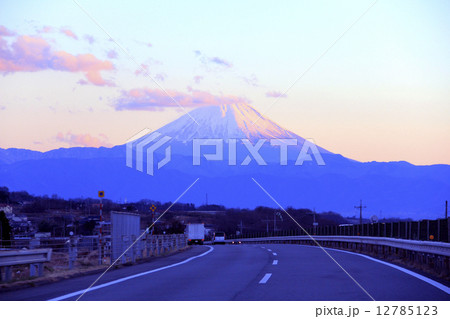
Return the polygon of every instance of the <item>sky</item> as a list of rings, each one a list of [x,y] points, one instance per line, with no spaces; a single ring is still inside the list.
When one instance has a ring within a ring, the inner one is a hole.
[[[0,148],[24,148],[41,151],[74,146],[111,146],[125,143],[131,136],[145,128],[155,130],[197,107],[245,101],[271,120],[305,138],[311,138],[321,147],[359,161],[407,161],[417,165],[450,164],[450,19],[450,1],[386,1],[339,1],[287,1],[282,3],[258,1],[84,1],[0,1]],[[166,93],[184,107],[180,109]]]

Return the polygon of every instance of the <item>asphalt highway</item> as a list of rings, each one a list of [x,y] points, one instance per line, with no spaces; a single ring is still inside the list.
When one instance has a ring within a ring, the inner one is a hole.
[[[379,301],[394,300],[450,300],[449,288],[444,286],[437,287],[425,279],[362,256],[328,249],[329,256],[319,248],[306,246],[273,244],[267,245],[245,245],[208,246],[196,246],[187,251],[167,257],[157,258],[154,261],[109,271],[88,292],[84,293],[100,274],[68,279],[60,282],[8,292],[0,292],[0,300],[88,300],[149,300],[153,301],[178,300],[311,300],[320,301],[333,300],[356,301],[375,300]]]

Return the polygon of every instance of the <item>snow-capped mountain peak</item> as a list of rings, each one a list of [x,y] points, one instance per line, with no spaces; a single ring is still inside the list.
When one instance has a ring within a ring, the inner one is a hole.
[[[188,142],[195,138],[221,138],[226,140],[233,138],[239,139],[244,138],[254,141],[262,138],[267,139],[277,138],[282,139],[295,138],[303,141],[304,139],[289,131],[284,129],[275,123],[262,116],[262,115],[249,105],[242,103],[238,104],[203,107],[196,109],[157,130],[159,132],[181,142]],[[197,122],[196,124],[193,119]]]

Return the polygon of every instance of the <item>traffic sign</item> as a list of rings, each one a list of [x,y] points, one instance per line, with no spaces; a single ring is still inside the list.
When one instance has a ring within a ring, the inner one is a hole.
[[[99,198],[103,198],[105,196],[105,192],[103,191],[98,191],[98,196]]]

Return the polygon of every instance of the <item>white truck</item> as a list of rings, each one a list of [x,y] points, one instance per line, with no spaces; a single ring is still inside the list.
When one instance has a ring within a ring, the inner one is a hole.
[[[188,245],[196,244],[203,245],[203,244],[205,237],[205,228],[203,223],[201,224],[188,224],[185,229],[185,233],[187,236],[188,241]]]

